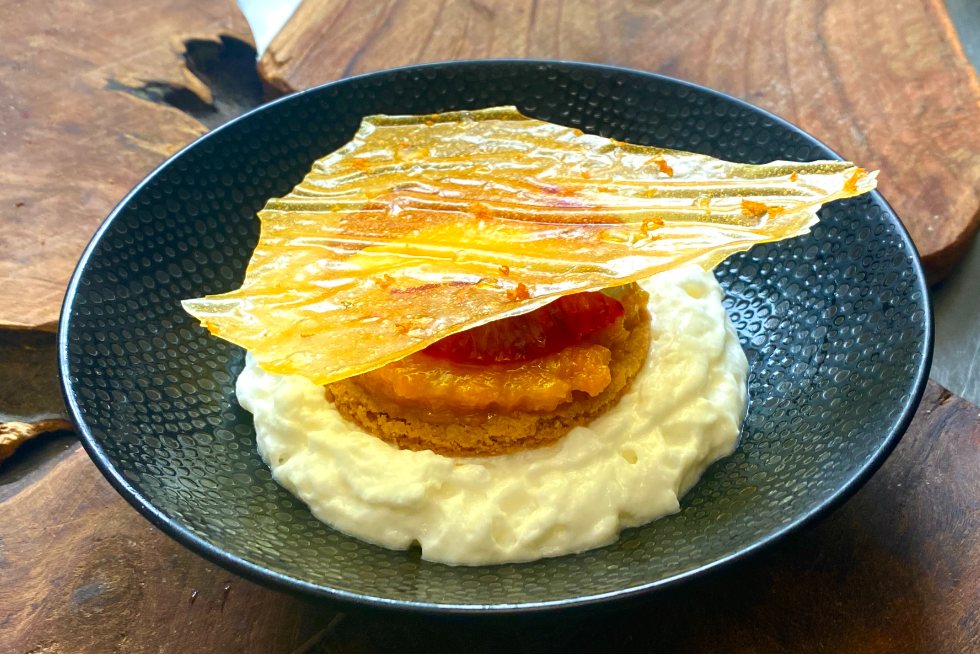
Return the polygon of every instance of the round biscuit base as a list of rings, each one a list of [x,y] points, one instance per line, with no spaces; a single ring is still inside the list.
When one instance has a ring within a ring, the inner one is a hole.
[[[610,362],[611,382],[601,393],[593,397],[576,390],[573,400],[545,413],[515,411],[506,413],[488,412],[455,416],[453,420],[417,407],[407,407],[370,393],[352,378],[330,384],[325,387],[326,398],[334,404],[340,414],[366,431],[401,449],[426,450],[453,457],[499,455],[521,450],[545,446],[555,442],[576,426],[587,424],[613,406],[627,390],[643,365],[649,349],[651,333],[650,316],[644,307],[625,341],[613,348]]]

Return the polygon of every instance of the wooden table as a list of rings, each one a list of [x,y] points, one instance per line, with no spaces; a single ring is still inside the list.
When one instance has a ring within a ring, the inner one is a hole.
[[[162,8],[147,2],[52,0],[37,6],[0,0],[1,15],[15,17],[1,26],[0,209],[0,422],[0,431],[47,431],[65,425],[56,383],[53,327],[65,282],[83,246],[111,205],[167,154],[264,97],[372,69],[437,59],[501,56],[564,58],[614,63],[671,74],[736,94],[800,124],[849,158],[882,168],[882,191],[907,223],[934,280],[948,273],[976,230],[980,183],[980,89],[939,0],[887,2],[737,0],[684,3],[607,0],[600,2],[428,2],[409,0],[359,4],[330,0],[306,0],[255,68],[247,27],[226,0],[175,0]],[[497,651],[538,652],[585,649],[759,652],[980,651],[980,409],[931,382],[913,425],[882,470],[857,495],[827,519],[726,571],[604,614],[574,620],[448,621],[347,612],[256,586],[199,558],[151,527],[107,485],[69,432],[57,432],[25,444],[0,469],[0,652],[254,651],[259,652]]]

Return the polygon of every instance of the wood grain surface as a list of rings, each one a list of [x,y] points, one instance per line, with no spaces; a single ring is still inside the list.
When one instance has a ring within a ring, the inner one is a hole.
[[[918,414],[893,455],[861,491],[827,519],[737,565],[669,592],[607,612],[540,621],[451,621],[356,612],[338,617],[335,609],[256,586],[202,560],[156,530],[115,493],[76,444],[33,473],[0,486],[0,633],[0,652],[465,652],[641,651],[726,652],[896,652],[963,653],[980,651],[980,485],[980,409],[930,382]]]
[[[108,485],[77,443],[60,458],[0,489],[0,631],[0,652],[94,653],[99,652],[290,652],[325,625],[330,615],[310,608],[307,604],[249,583],[196,557],[147,523]]]
[[[385,0],[366,4],[339,0],[305,0],[260,60],[260,73],[270,86],[286,92],[373,70],[430,61],[498,57],[569,59],[622,65],[679,77],[736,95],[788,119],[827,143],[844,157],[869,168],[881,168],[880,189],[905,222],[922,256],[931,282],[944,277],[966,249],[980,222],[980,84],[963,52],[941,0],[709,0],[696,2],[618,0],[482,1]]]
[[[177,0],[167,3],[79,0],[52,0],[30,5],[15,0],[0,0],[0,109],[0,254],[0,326],[54,328],[68,279],[84,247],[108,212],[146,173],[172,153],[207,130],[207,118],[218,112],[211,89],[187,61],[187,41],[197,38],[198,49],[221,48],[220,34],[237,38],[236,43],[251,42],[247,25],[229,0]]]

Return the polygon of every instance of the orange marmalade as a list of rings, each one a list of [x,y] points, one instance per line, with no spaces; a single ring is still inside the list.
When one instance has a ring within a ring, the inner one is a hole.
[[[357,382],[367,390],[404,406],[422,407],[429,410],[458,412],[503,411],[547,412],[573,399],[573,392],[583,392],[594,398],[610,385],[612,350],[627,339],[629,332],[625,325],[634,323],[642,305],[641,292],[632,284],[621,292],[622,301],[598,292],[573,294],[526,314],[490,323],[447,337],[422,351],[357,377]]]

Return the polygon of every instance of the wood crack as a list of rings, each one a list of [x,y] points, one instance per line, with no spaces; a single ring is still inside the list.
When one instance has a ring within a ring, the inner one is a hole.
[[[259,105],[263,98],[262,84],[255,66],[256,51],[252,45],[230,35],[222,34],[217,39],[191,38],[184,40],[181,66],[185,83],[156,79],[142,80],[132,83],[111,77],[107,78],[104,86],[106,90],[126,93],[141,100],[173,107],[194,118],[206,127],[213,128],[242,113]]]

